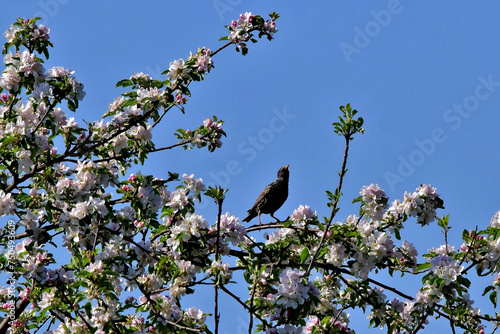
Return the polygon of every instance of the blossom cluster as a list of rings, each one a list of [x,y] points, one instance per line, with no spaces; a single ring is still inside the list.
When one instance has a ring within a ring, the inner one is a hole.
[[[26,47],[31,53],[35,51],[39,53],[43,53],[48,59],[48,52],[47,47],[53,45],[49,40],[50,29],[42,24],[36,24],[38,18],[24,20],[20,18],[4,32],[4,34],[6,41],[2,52],[5,54],[11,46],[15,47],[17,52],[21,46]]]
[[[384,230],[383,226],[377,221],[362,220],[355,216],[350,216],[346,222],[349,231],[354,231],[356,236],[339,243],[339,242],[334,243],[331,251],[326,260],[335,265],[339,266],[347,262],[352,256],[353,261],[350,266],[351,273],[357,278],[366,279],[371,271],[377,267],[382,267],[394,257],[398,259],[403,257],[402,252],[395,245],[392,236]]]
[[[210,152],[222,146],[221,136],[226,136],[226,134],[222,129],[223,121],[218,119],[215,115],[214,117],[205,119],[202,125],[193,130],[188,130],[180,129],[175,133],[176,137],[180,140],[180,144],[186,149],[191,149],[195,147],[200,148],[207,146]]]
[[[253,37],[253,31],[258,31],[259,37],[266,36],[268,40],[272,40],[274,34],[278,31],[276,27],[276,19],[280,16],[274,12],[270,14],[271,20],[264,20],[262,17],[254,15],[250,12],[240,14],[239,20],[233,20],[229,26],[226,26],[231,34],[226,38],[235,44],[238,51],[240,50],[244,56],[248,52],[248,48],[246,42],[250,41],[255,42],[257,41]]]
[[[433,275],[443,279],[443,283],[441,284],[448,285],[451,283],[456,281],[458,277],[464,269],[460,264],[448,255],[438,255],[440,256],[433,257],[430,262],[431,264],[431,271]]]
[[[52,139],[61,132],[66,142],[76,139],[70,132],[78,133],[80,130],[77,123],[73,117],[67,118],[60,108],[52,106],[63,100],[67,101],[69,109],[74,110],[85,95],[82,84],[75,79],[71,70],[60,67],[54,67],[46,71],[40,58],[28,50],[21,51],[17,50],[15,54],[7,53],[4,58],[5,68],[0,79],[0,90],[1,94],[0,105],[0,134],[3,139],[0,147],[12,158],[16,160],[6,177],[33,173],[36,167],[34,161],[40,160],[43,155],[56,156],[57,152]],[[21,89],[25,88],[32,96],[27,102],[23,102],[20,97]]]
[[[199,48],[197,52],[193,56],[192,52],[188,59],[188,61],[193,60],[195,61],[195,67],[199,73],[209,73],[213,66],[212,55],[212,53],[210,49],[203,47]]]
[[[211,267],[206,270],[205,273],[209,276],[215,276],[219,279],[219,283],[226,284],[231,280],[233,273],[233,271],[229,268],[229,264],[227,263],[221,263],[221,261],[213,261]]]
[[[363,204],[361,208],[368,216],[375,220],[378,220],[382,218],[385,211],[388,207],[388,198],[386,194],[379,186],[375,184],[371,184],[371,185],[363,187],[360,192],[362,199]]]
[[[230,243],[234,246],[237,246],[244,243],[248,240],[246,238],[247,234],[246,230],[243,225],[239,222],[239,218],[230,214],[231,213],[227,213],[221,216],[220,227],[220,232],[224,237],[224,242]],[[221,245],[225,245],[222,242]]]
[[[314,315],[308,317],[308,320],[304,328],[302,329],[303,333],[308,334],[318,333],[331,332],[337,331],[339,333],[351,333],[351,330],[348,328],[346,323],[344,323],[333,317],[329,317],[326,321],[321,321],[319,317]]]
[[[252,22],[255,17],[251,12],[247,12],[241,14],[238,20],[233,20],[230,25],[231,29],[230,30],[230,34],[229,39],[236,43],[243,41],[248,41],[250,38],[250,31],[253,27]]]
[[[212,51],[207,48],[203,47],[198,49],[198,50],[194,55],[192,52],[185,62],[182,58],[170,62],[169,70],[164,72],[168,76],[170,88],[179,88],[178,85],[187,80],[192,80],[199,81],[205,77],[203,76],[213,68]]]
[[[77,81],[73,75],[74,71],[60,67],[53,67],[46,71],[42,64],[40,59],[34,54],[25,49],[23,52],[18,51],[14,54],[10,53],[4,57],[4,62],[7,67],[2,74],[0,81],[0,88],[7,90],[11,94],[19,92],[20,86],[31,86],[30,90],[36,102],[47,101],[46,98],[54,98],[61,102],[64,99],[68,100],[70,109],[75,110],[78,104],[84,97],[83,84]]]
[[[405,217],[417,217],[417,222],[423,226],[427,225],[435,220],[437,216],[436,209],[443,208],[443,201],[436,192],[436,189],[430,185],[421,185],[412,193],[405,192],[403,200],[394,200],[385,217],[386,220],[396,219],[399,217],[407,218]]]
[[[279,276],[279,284],[277,293],[272,298],[276,299],[276,304],[281,306],[282,309],[286,309],[290,308],[295,309],[304,304],[305,300],[309,299],[309,294],[312,293],[318,295],[317,291],[312,287],[316,287],[313,285],[305,285],[302,281],[303,272],[296,269],[286,268]]]
[[[278,327],[283,324],[289,333],[292,329],[296,330],[300,329],[290,326],[302,311],[303,310],[315,305],[315,303],[319,298],[320,293],[314,282],[306,282],[303,276],[304,272],[297,269],[285,268],[280,274],[277,283],[277,290],[275,294],[269,294],[266,298],[269,302],[271,308],[274,308],[274,312],[270,314],[270,321],[277,321],[274,325],[267,329],[266,333],[279,333],[283,331]],[[311,305],[311,300],[313,301]]]
[[[290,218],[296,223],[304,223],[308,221],[309,220],[313,220],[317,218],[317,213],[311,209],[308,205],[302,206],[304,205],[300,205],[297,209],[293,211],[292,215]]]

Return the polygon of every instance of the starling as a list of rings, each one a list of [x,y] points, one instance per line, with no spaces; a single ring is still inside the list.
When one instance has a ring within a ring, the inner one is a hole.
[[[260,214],[269,214],[278,221],[280,220],[274,217],[274,212],[278,210],[285,202],[288,196],[289,169],[288,169],[289,165],[283,167],[278,171],[276,180],[265,187],[250,210],[248,210],[248,215],[241,221],[245,222],[249,222],[258,215],[259,225],[262,225],[260,219]]]

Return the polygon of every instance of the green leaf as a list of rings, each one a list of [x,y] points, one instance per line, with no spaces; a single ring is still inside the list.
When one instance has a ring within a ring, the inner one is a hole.
[[[333,196],[332,192],[331,192],[327,190],[326,193],[329,200],[333,200]]]
[[[352,203],[361,202],[362,202],[362,198],[364,197],[360,196],[358,197],[354,199],[353,199]]]
[[[73,111],[74,112],[75,112],[77,107],[75,103],[73,101],[69,100],[67,102],[69,110]]]
[[[90,318],[92,314],[92,304],[89,302],[87,302],[83,307],[86,313],[86,315]]]
[[[497,300],[498,294],[497,296],[497,291],[492,291],[490,295],[489,296],[490,301],[492,302],[495,308],[496,308],[497,304]]]
[[[490,285],[491,286],[486,287],[482,295],[483,296],[490,291],[495,289],[495,287]]]
[[[179,174],[177,173],[173,173],[169,171],[168,172],[168,176],[169,174],[168,180],[167,178],[166,182],[170,182],[174,180],[177,180],[179,176]]]
[[[395,237],[397,240],[401,240],[400,230],[397,228],[395,228],[394,231]]]
[[[309,256],[309,252],[308,248],[304,248],[301,252],[300,259],[301,259],[301,263],[304,263],[307,259]]]
[[[227,189],[225,189],[220,186],[214,187],[209,186],[208,190],[205,193],[205,195],[214,199],[217,204],[220,203],[224,200],[226,192],[229,190]]]
[[[116,87],[125,87],[130,86],[132,85],[132,81],[128,79],[124,79],[122,80],[121,80],[117,82]]]
[[[462,276],[459,276],[458,275],[457,280],[459,283],[467,288],[470,288],[471,282],[466,278]]]
[[[128,99],[124,101],[121,106],[124,107],[136,105],[138,104],[137,100],[133,99]]]
[[[467,242],[469,242],[471,240],[469,232],[467,229],[464,229],[462,233],[462,239]]]
[[[448,227],[449,215],[446,215],[446,216],[439,219],[438,222],[438,226],[442,227],[444,230],[448,230],[449,229]]]
[[[417,273],[426,269],[430,268],[431,266],[431,264],[429,263],[423,263],[421,264],[420,264],[416,267],[415,272],[417,272]]]

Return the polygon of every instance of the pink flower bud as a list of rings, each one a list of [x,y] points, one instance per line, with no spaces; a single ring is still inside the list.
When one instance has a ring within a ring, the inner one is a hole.
[[[207,118],[203,123],[205,128],[211,127],[213,123],[211,119],[209,118]]]
[[[35,188],[31,188],[29,192],[29,194],[32,198],[33,197],[37,195],[37,189]]]

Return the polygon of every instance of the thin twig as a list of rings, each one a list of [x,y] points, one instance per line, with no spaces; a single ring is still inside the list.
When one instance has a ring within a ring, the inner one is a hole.
[[[61,102],[62,101],[57,101],[55,98],[52,104],[51,104],[36,126],[34,130],[31,133],[32,135],[36,133],[36,132],[43,122],[48,115],[54,108],[57,104]]]
[[[173,105],[171,105],[167,108],[166,109],[165,107],[163,112],[159,117],[154,123],[152,126],[153,129],[157,124],[159,124],[168,111],[170,111],[171,108],[172,110]]]
[[[48,318],[44,320],[33,333],[34,334],[35,334],[44,327],[45,323],[52,318],[50,317],[46,317]],[[45,329],[50,330],[50,323],[48,328]]]
[[[349,283],[349,281],[342,276],[339,276],[339,279],[347,286],[356,292],[357,295],[361,297],[365,302],[365,303],[374,307],[377,305],[374,305],[370,299],[362,293],[362,291],[355,286]]]
[[[342,305],[341,309],[336,311],[338,311],[338,312],[336,316],[333,320],[333,324],[334,323],[339,319],[342,314],[342,313],[346,307],[345,305]]]
[[[250,311],[250,307],[243,302],[240,298],[226,288],[225,286],[221,285],[220,288],[221,290],[230,296],[234,299],[242,306],[247,310]],[[264,329],[263,327],[264,330],[267,323],[267,322],[258,315],[259,314],[253,313],[254,316],[261,321],[264,326]],[[251,311],[254,312],[255,312],[255,310]]]
[[[250,334],[252,333],[253,323],[253,312],[254,298],[256,290],[256,286],[257,278],[255,274],[252,290],[252,291],[250,299],[249,308],[249,323],[248,334]]]
[[[264,254],[266,258],[270,261],[271,261],[272,255],[268,253],[266,249],[261,247],[257,242],[247,235],[245,235],[245,238],[249,239],[247,240],[249,241],[261,251],[261,254]]]
[[[445,247],[446,254],[448,254],[448,227],[445,227],[443,230],[444,235]]]
[[[426,313],[422,318],[421,322],[420,322],[412,333],[412,334],[416,334],[419,330],[424,328],[423,325],[427,319],[428,315],[428,313]]]
[[[97,224],[95,232],[95,234],[92,250],[92,254],[94,254],[96,248],[99,232],[99,225]],[[95,255],[92,255],[92,259],[93,257]]]
[[[312,257],[309,265],[304,277],[308,277],[312,269],[313,264],[319,253],[326,238],[329,229],[331,225],[336,213],[336,209],[339,201],[339,197],[337,197],[334,202],[332,208],[331,214],[327,224],[324,228],[323,235],[317,247],[315,252]],[[349,143],[351,134],[350,132],[345,135],[345,147],[343,160],[341,170],[339,174],[339,183],[336,191],[340,197],[344,177],[346,172],[346,168],[349,148]]]
[[[229,42],[219,48],[215,51],[211,52],[210,56],[212,57],[227,47],[231,45],[234,45],[234,42]]]
[[[475,232],[471,239],[471,241],[469,246],[465,255],[462,259],[459,264],[459,267],[461,267],[464,262],[467,258],[469,254],[472,250],[475,242],[476,240],[477,233],[478,227],[476,226]],[[474,262],[473,260],[472,262]]]
[[[181,146],[186,145],[192,142],[192,141],[193,140],[189,139],[164,147],[152,149],[146,152],[146,154],[153,153],[165,150],[173,149],[173,148]],[[98,159],[94,159],[93,162],[96,163],[105,162],[113,160],[118,160],[122,159],[126,156],[124,155],[116,155],[116,156],[105,158]],[[130,156],[138,154],[139,150],[134,150],[129,153]],[[207,135],[203,135],[200,139],[202,140],[209,136],[208,133]]]
[[[219,278],[219,271],[217,270],[215,274],[214,281],[215,279],[214,286],[214,311],[215,331],[214,329],[215,334],[218,334],[219,321],[218,304],[218,300]],[[217,198],[218,210],[216,228],[216,236],[215,261],[218,262],[219,260],[219,254],[220,240],[219,242],[220,234],[220,226],[222,209],[223,197]]]
[[[153,149],[147,152],[150,153],[159,152],[159,151],[171,149],[176,147],[188,144],[192,142],[192,140],[190,139],[188,139],[169,146],[164,147],[156,149]],[[206,134],[199,138],[202,140],[203,140],[207,137],[209,137],[209,134]]]
[[[368,278],[367,281],[383,288],[386,290],[390,291],[397,294],[402,297],[408,299],[409,301],[413,301],[414,299],[415,298],[411,296],[404,293],[400,291],[395,288],[389,286],[374,280],[375,279]]]
[[[448,317],[449,317],[450,326],[453,334],[456,334],[454,323],[454,322],[453,318],[451,314],[450,313]]]

